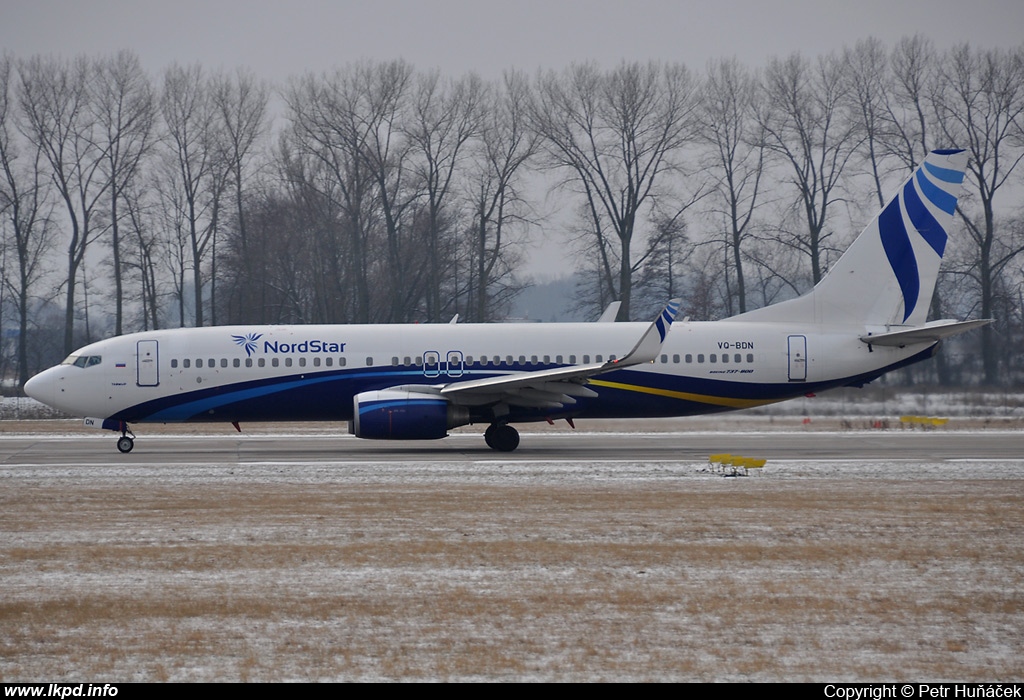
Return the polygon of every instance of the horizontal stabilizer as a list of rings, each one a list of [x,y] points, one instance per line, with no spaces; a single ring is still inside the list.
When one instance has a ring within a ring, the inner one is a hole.
[[[982,319],[967,321],[944,320],[934,321],[917,327],[877,334],[861,335],[860,340],[866,343],[874,345],[902,347],[908,345],[930,343],[954,336],[991,323],[994,319]]]

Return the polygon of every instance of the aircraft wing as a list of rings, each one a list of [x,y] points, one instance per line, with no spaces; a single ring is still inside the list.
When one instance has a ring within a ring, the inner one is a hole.
[[[449,384],[440,389],[440,393],[454,403],[468,405],[480,405],[505,401],[511,405],[533,407],[557,407],[574,403],[576,397],[595,397],[598,393],[584,386],[589,378],[610,371],[653,361],[657,356],[682,301],[674,298],[667,304],[629,352],[624,357],[604,362],[517,373]]]
[[[935,342],[991,323],[995,319],[981,319],[968,321],[942,320],[927,323],[922,326],[877,334],[872,334],[860,336],[862,342],[875,345],[903,347],[909,345],[922,343]]]

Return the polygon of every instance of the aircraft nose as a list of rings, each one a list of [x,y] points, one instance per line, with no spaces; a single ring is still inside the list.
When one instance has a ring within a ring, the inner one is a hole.
[[[27,396],[47,405],[52,406],[54,401],[55,391],[55,380],[51,369],[42,372],[29,379],[24,386],[24,390]]]

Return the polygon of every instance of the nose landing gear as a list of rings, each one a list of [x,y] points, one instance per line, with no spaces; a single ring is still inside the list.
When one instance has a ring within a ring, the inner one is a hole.
[[[127,426],[125,423],[122,427],[122,435],[117,441],[117,449],[122,453],[127,453],[131,452],[134,446],[134,435]]]

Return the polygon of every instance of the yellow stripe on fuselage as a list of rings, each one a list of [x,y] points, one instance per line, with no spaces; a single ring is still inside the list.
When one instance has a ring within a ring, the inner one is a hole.
[[[662,396],[700,403],[736,408],[747,408],[765,405],[780,401],[784,399],[745,399],[721,397],[684,392],[637,385],[619,383],[596,379],[590,379],[588,385],[603,386],[623,390]]]

